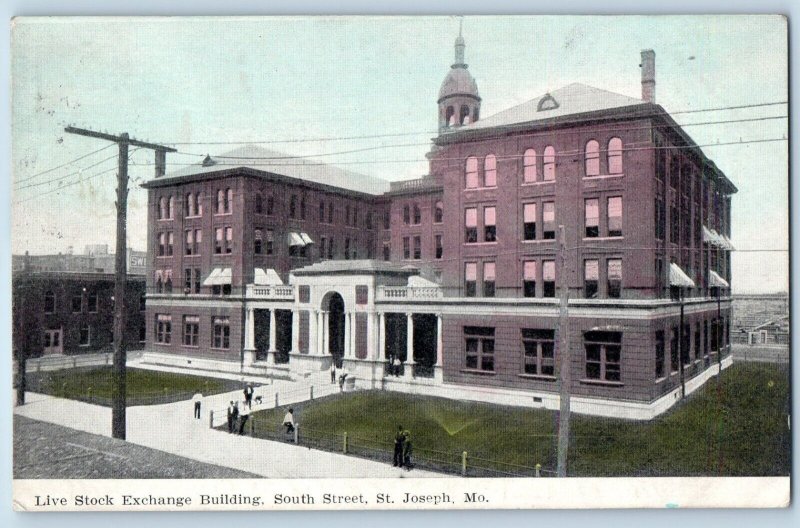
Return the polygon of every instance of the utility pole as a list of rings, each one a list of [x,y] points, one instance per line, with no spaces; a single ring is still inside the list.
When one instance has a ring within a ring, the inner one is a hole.
[[[567,477],[567,462],[570,433],[570,411],[571,367],[569,341],[568,299],[568,283],[566,269],[566,238],[564,225],[559,225],[559,264],[558,268],[560,288],[560,307],[558,327],[558,344],[560,396],[557,460],[557,477]]]
[[[177,152],[172,148],[131,139],[128,133],[115,135],[68,126],[64,132],[110,141],[117,143],[119,148],[118,163],[116,208],[117,212],[115,270],[113,342],[114,350],[112,394],[112,437],[125,440],[126,434],[126,344],[125,339],[126,319],[127,253],[127,208],[128,186],[128,162],[129,146],[133,145],[142,148],[154,150],[156,158],[155,163],[156,177],[163,176],[166,152]]]

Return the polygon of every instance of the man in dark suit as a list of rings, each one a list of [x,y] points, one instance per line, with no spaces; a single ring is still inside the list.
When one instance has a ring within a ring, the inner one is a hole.
[[[238,407],[231,400],[229,406],[227,410],[227,417],[228,429],[229,433],[233,433],[238,416]]]
[[[395,436],[394,441],[394,445],[393,466],[398,467],[403,467],[404,443],[405,437],[402,425],[398,425],[398,430]]]
[[[252,402],[254,391],[252,384],[248,384],[244,390],[244,403],[248,408],[252,409]]]

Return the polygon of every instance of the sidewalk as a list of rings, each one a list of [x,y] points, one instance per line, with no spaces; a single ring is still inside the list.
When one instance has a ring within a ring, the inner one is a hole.
[[[307,447],[229,434],[209,428],[208,409],[224,409],[229,401],[243,398],[240,390],[205,398],[203,404],[203,418],[193,419],[193,405],[191,401],[178,402],[164,405],[129,407],[127,411],[127,438],[129,442],[207,463],[223,466],[272,478],[393,478],[446,477],[447,475],[418,470],[407,471],[379,462],[311,449]],[[105,436],[111,436],[111,409],[81,402],[32,393],[26,393],[26,405],[14,409],[15,414]],[[267,388],[273,392],[280,383],[301,390],[308,389],[307,383],[277,382]],[[317,381],[315,376],[309,384]]]

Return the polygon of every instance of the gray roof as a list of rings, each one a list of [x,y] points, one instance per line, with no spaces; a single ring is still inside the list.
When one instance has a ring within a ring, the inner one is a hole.
[[[389,190],[389,182],[378,178],[342,169],[334,166],[303,158],[299,158],[253,145],[246,145],[225,153],[217,155],[184,167],[148,183],[168,183],[172,180],[193,176],[240,168],[248,168],[266,173],[271,173],[319,184],[375,195],[382,194]]]
[[[388,261],[363,259],[361,260],[331,260],[321,261],[302,268],[292,270],[291,274],[298,275],[336,273],[351,273],[355,272],[378,273],[391,273],[416,274],[420,271],[417,267]]]
[[[477,130],[494,127],[532,122],[567,116],[574,114],[581,114],[610,109],[647,104],[642,100],[600,89],[579,83],[573,83],[566,86],[495,114],[470,124],[453,129],[453,131],[459,131]],[[548,96],[555,100],[558,106],[548,110],[539,110],[539,103]]]

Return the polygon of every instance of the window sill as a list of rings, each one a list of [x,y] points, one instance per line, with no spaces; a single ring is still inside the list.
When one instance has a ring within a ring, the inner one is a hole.
[[[483,375],[488,376],[492,376],[496,375],[496,372],[492,371],[486,371],[478,369],[469,369],[465,368],[460,370],[460,372],[467,374]]]
[[[589,241],[605,241],[624,240],[624,236],[607,236],[605,237],[584,237],[583,236],[582,241],[586,242]]]
[[[464,188],[464,192],[477,191],[491,190],[495,190],[499,187],[495,186],[486,186],[471,188]]]
[[[192,253],[194,254],[185,254],[184,256],[185,258],[192,257],[196,257],[201,256],[200,254],[196,254]]]
[[[79,348],[87,348],[91,346],[92,345],[88,343],[86,344],[78,344]]]
[[[554,184],[556,180],[548,180],[546,181],[542,180],[544,181],[524,182],[519,185],[522,186],[539,186],[549,184]]]
[[[582,176],[582,180],[586,181],[610,179],[616,178],[620,178],[624,177],[624,174],[610,174],[606,175],[586,176]]]
[[[172,218],[160,218],[156,220],[159,222],[165,222],[174,221],[174,219]]]
[[[523,240],[520,242],[525,243],[532,244],[548,242],[556,242],[556,240],[554,239],[533,239],[531,240]]]
[[[190,345],[184,344],[182,346],[185,348],[199,349],[199,345]]]
[[[465,242],[464,245],[467,246],[482,246],[497,245],[499,241],[494,241],[492,242]]]
[[[517,377],[529,379],[552,382],[557,381],[557,378],[554,376],[543,375],[539,375],[520,373]]]
[[[602,380],[592,379],[588,379],[584,378],[579,380],[580,383],[590,385],[598,385],[612,387],[621,387],[625,385],[621,382]]]
[[[167,258],[171,258],[174,256],[172,255],[160,255],[155,258],[158,258],[164,259]]]
[[[225,348],[223,347],[210,347],[210,350],[213,350],[226,351],[230,350],[230,347]]]
[[[158,342],[154,342],[155,345],[162,346],[171,346],[171,343]]]
[[[665,376],[663,377],[657,378],[654,382],[654,384],[659,384],[663,382],[669,378]]]
[[[188,219],[195,219],[202,218],[202,215],[193,215],[191,216],[186,216],[183,218]]]
[[[214,213],[214,216],[231,216],[232,214],[232,212],[226,212],[222,213]]]

